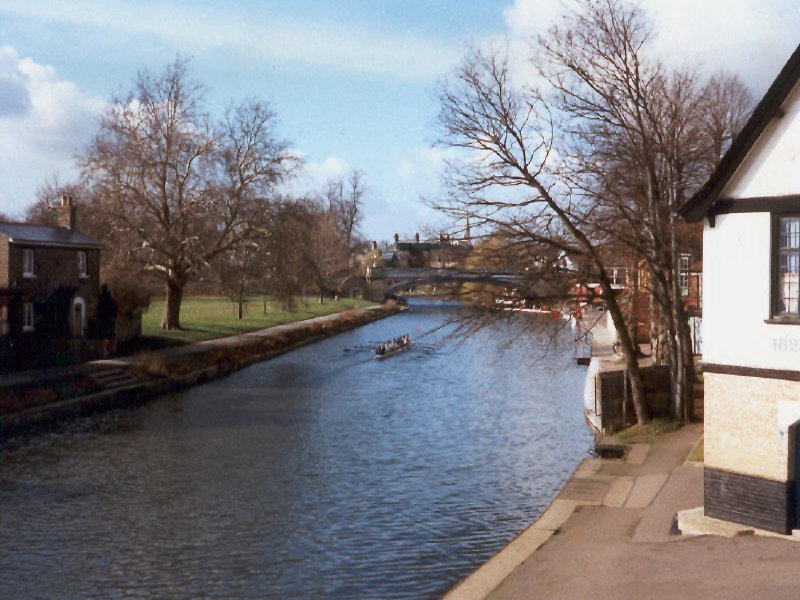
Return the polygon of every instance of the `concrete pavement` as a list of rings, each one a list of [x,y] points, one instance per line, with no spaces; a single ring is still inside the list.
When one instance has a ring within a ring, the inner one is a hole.
[[[671,433],[652,438],[650,444],[635,444],[625,460],[587,459],[579,467],[541,518],[480,569],[448,593],[447,600],[487,598],[494,600],[611,598],[727,599],[744,598],[798,598],[800,594],[796,573],[800,560],[800,544],[780,539],[743,534],[732,538],[676,535],[676,512],[702,506],[702,465],[684,463],[702,433],[702,425],[693,424]]]

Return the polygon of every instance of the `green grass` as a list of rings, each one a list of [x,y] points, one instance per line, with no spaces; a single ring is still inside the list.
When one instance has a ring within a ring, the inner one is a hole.
[[[633,443],[646,443],[654,441],[657,436],[675,431],[681,428],[684,424],[665,418],[656,418],[644,426],[635,425],[620,431],[615,434],[615,438],[622,442]]]
[[[210,296],[185,297],[181,306],[180,318],[183,329],[178,331],[166,331],[159,329],[165,303],[164,299],[154,299],[142,319],[142,333],[145,340],[144,345],[151,348],[172,346],[229,336],[329,314],[349,309],[373,305],[372,302],[352,299],[326,300],[324,304],[318,304],[315,299],[309,298],[307,307],[298,297],[295,312],[284,311],[279,305],[268,298],[268,311],[263,313],[263,302],[261,298],[254,298],[247,307],[243,319],[238,320],[236,305],[227,298]]]
[[[704,463],[704,439],[702,436],[693,450],[690,454],[687,460],[689,462],[693,462]]]

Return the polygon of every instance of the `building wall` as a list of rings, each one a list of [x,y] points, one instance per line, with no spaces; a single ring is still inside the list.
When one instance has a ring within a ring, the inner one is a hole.
[[[796,417],[800,420],[800,382],[764,378],[706,373],[704,377],[705,397],[705,462],[707,466],[743,474],[757,476],[784,482],[789,478],[787,432],[789,423],[781,422],[784,416],[791,413],[792,404],[798,412]]]
[[[770,279],[771,217],[769,213],[718,215],[714,229],[707,225],[704,231],[703,360],[705,364],[705,509],[707,515],[784,533],[790,530],[795,520],[793,505],[795,474],[790,470],[789,449],[789,426],[800,419],[800,382],[782,372],[800,371],[800,326],[765,323],[770,317]]]
[[[9,288],[9,245],[6,237],[0,235],[0,288]]]
[[[791,426],[800,419],[800,382],[760,377],[731,375],[706,372],[705,377],[705,481],[704,490],[706,515],[787,534],[797,524],[793,509],[795,473],[789,451]]]
[[[87,278],[78,278],[78,249],[68,248],[53,248],[20,244],[6,245],[8,252],[8,269],[9,287],[20,293],[26,301],[42,302],[54,291],[59,288],[74,289],[74,294],[83,298],[86,304],[86,314],[88,319],[94,319],[97,313],[99,294],[100,258],[98,249],[87,249]],[[23,277],[24,263],[24,251],[27,247],[35,250],[35,277],[30,278]],[[21,315],[14,315],[14,318],[21,320]]]
[[[714,229],[707,225],[704,232],[703,323],[704,363],[732,365],[774,369],[800,370],[800,327],[793,325],[764,323],[770,316],[770,270],[771,216],[767,213],[718,215]]]
[[[776,196],[800,193],[800,84],[796,84],[783,106],[785,113],[782,118],[774,118],[738,168],[736,173],[726,186],[721,195],[722,198],[736,198]]]

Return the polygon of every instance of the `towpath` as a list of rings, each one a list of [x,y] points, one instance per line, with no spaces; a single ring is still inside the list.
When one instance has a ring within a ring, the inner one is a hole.
[[[797,598],[797,566],[800,562],[800,543],[745,534],[731,538],[675,535],[674,515],[679,511],[702,506],[703,465],[684,463],[701,434],[702,426],[695,424],[654,438],[651,444],[635,444],[625,460],[585,459],[541,518],[446,596],[447,600],[486,598],[493,600],[613,598],[634,599]]]

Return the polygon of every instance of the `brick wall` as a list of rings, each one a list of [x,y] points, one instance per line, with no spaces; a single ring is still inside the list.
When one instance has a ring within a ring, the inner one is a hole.
[[[793,436],[781,431],[778,419],[778,402],[783,401],[800,403],[800,382],[760,377],[753,377],[706,372],[704,376],[705,388],[705,481],[704,485],[705,511],[708,516],[736,522],[782,533],[789,533],[794,523],[794,477],[790,463],[789,448]]]
[[[9,245],[6,237],[0,235],[0,288],[9,288]]]
[[[705,397],[704,401],[705,419],[705,464],[711,467],[742,474],[752,475],[785,482],[788,478],[788,437],[780,434],[778,423],[778,400],[800,401],[800,382],[710,373],[704,373]]]
[[[16,300],[10,303],[8,309],[10,333],[23,336],[19,341],[40,335],[51,336],[70,336],[69,305],[74,297],[79,296],[84,300],[86,313],[87,335],[91,333],[98,311],[99,297],[100,249],[83,249],[87,255],[87,277],[78,277],[78,248],[46,247],[22,244],[8,244],[5,238],[0,238],[0,256],[7,267],[1,272],[7,275],[7,287],[13,290]],[[23,308],[25,302],[34,303],[35,319],[35,328],[33,332],[22,332]],[[35,277],[24,277],[24,249],[34,249]],[[62,297],[52,296],[57,291]]]

